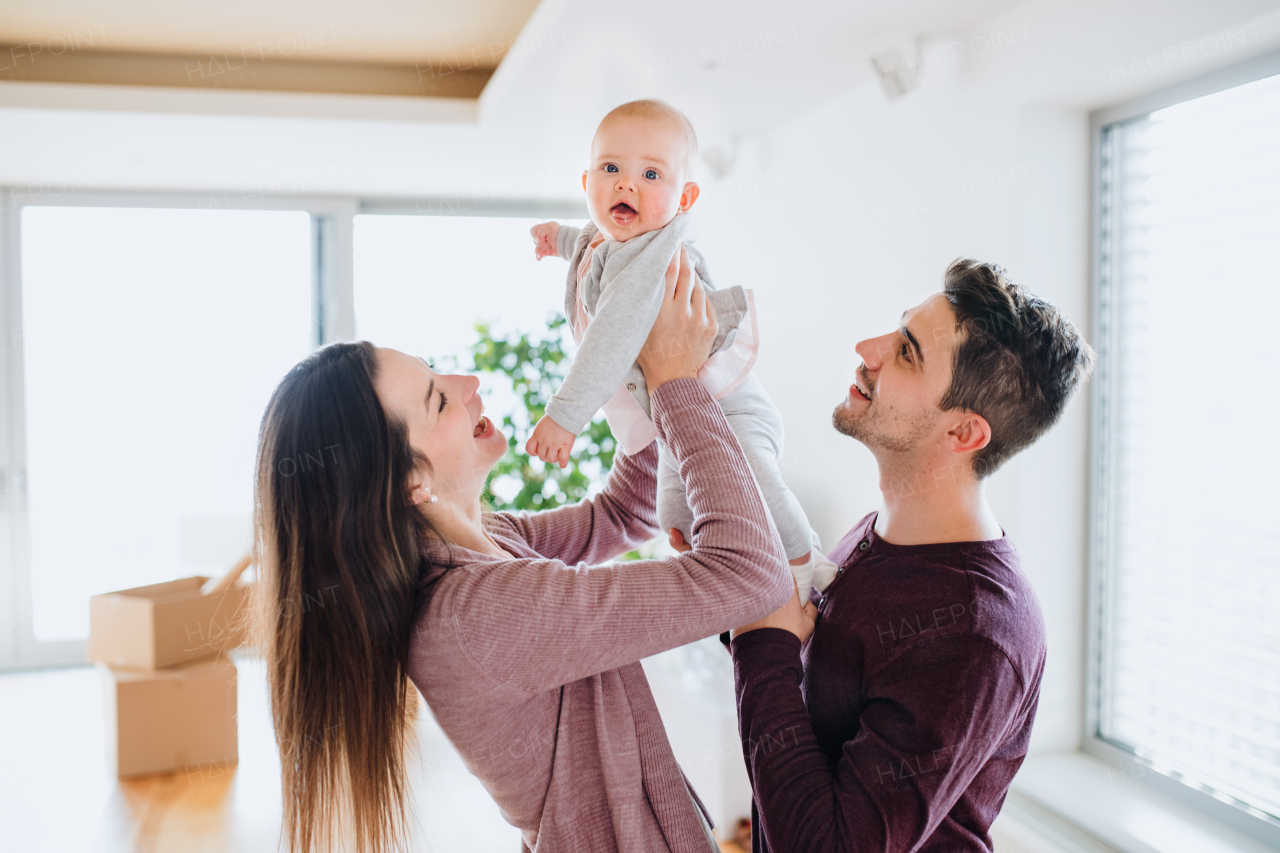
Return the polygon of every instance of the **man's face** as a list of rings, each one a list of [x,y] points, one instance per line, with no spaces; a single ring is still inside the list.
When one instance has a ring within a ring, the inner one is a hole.
[[[900,328],[888,334],[860,342],[855,349],[863,359],[846,399],[834,409],[832,421],[837,430],[862,442],[871,450],[908,454],[937,442],[944,430],[941,424],[943,414],[938,405],[950,384],[952,373],[952,357],[957,337],[955,314],[948,302],[941,292],[903,313]]]

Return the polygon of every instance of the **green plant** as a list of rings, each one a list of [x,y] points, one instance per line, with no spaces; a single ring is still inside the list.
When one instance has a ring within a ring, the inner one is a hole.
[[[508,436],[509,453],[495,466],[487,482],[485,496],[494,510],[548,509],[576,502],[587,496],[592,482],[602,482],[613,461],[616,443],[603,416],[592,421],[577,438],[568,467],[562,469],[526,455],[524,447],[538,420],[544,415],[547,403],[564,378],[570,361],[562,345],[567,321],[558,313],[549,321],[547,330],[538,337],[526,332],[500,337],[493,335],[490,323],[476,322],[477,340],[468,350],[475,370],[505,377],[524,409],[502,413],[500,422]]]

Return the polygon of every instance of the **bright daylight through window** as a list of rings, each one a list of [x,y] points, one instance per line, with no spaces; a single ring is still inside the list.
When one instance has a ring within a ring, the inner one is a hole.
[[[311,224],[307,213],[153,209],[26,207],[21,218],[22,294],[33,634],[38,641],[87,636],[89,595],[190,575],[224,572],[249,546],[254,461],[259,420],[275,383],[311,348]]]
[[[1274,77],[1155,112],[1104,130],[1101,155],[1101,316],[1097,335],[1104,355],[1099,402],[1097,552],[1101,567],[1101,646],[1098,735],[1165,771],[1272,816],[1280,816],[1280,488],[1280,456],[1275,446],[1280,348],[1276,346],[1275,318],[1280,316],[1280,268],[1275,257],[1280,221],[1280,77]]]

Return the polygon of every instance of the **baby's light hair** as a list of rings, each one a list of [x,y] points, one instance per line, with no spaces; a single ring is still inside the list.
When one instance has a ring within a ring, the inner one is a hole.
[[[625,103],[611,110],[601,121],[599,127],[603,126],[612,119],[627,118],[638,118],[646,120],[662,120],[674,123],[684,136],[684,156],[682,164],[682,171],[686,180],[690,179],[697,156],[698,146],[696,134],[692,124],[684,113],[664,101],[656,99],[643,99]]]

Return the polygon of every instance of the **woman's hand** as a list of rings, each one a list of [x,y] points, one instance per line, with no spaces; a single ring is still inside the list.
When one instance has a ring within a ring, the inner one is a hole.
[[[668,267],[662,308],[637,359],[644,374],[649,393],[654,393],[661,384],[676,378],[694,378],[709,356],[718,331],[714,308],[708,301],[689,260],[683,245]]]

